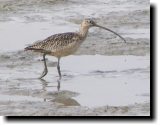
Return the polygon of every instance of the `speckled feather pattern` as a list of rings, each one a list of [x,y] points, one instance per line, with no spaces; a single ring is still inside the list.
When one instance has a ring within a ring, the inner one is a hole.
[[[66,56],[73,53],[73,52],[77,50],[77,49],[81,43],[82,38],[80,37],[78,33],[70,32],[66,33],[62,33],[53,35],[41,41],[39,41],[30,46],[26,47],[25,50],[31,50],[44,53],[59,57],[64,56]]]

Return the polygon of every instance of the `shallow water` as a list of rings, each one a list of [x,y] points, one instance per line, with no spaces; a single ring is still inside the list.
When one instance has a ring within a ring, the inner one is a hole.
[[[30,0],[27,2],[24,0],[14,0],[10,1],[1,0],[0,13],[1,17],[0,26],[0,45],[1,43],[0,51],[11,51],[20,50],[26,47],[26,45],[31,44],[36,41],[44,39],[49,36],[56,33],[78,31],[81,21],[85,18],[90,17],[95,19],[98,24],[102,25],[111,29],[115,31],[121,35],[127,40],[127,44],[123,44],[122,40],[116,36],[109,32],[102,30],[98,28],[91,28],[89,35],[87,39],[82,45],[77,54],[94,54],[117,55],[124,55],[128,54],[139,55],[144,55],[149,52],[150,34],[150,18],[149,1],[145,0],[141,1],[137,0],[132,1],[124,0],[116,1],[104,0],[92,1],[88,0],[83,2],[79,2],[74,0],[66,1],[61,1],[49,0],[45,1],[41,0]],[[12,45],[14,46],[7,46]]]
[[[1,34],[0,39],[2,40],[1,43],[1,51],[11,51],[20,50],[24,48],[31,42],[35,42],[35,41],[44,39],[47,36],[49,36],[58,32],[65,31],[63,32],[67,32],[67,30],[71,27],[63,26],[58,26],[54,24],[46,23],[30,23],[28,24],[16,21],[12,21],[8,22],[0,23],[0,32]],[[15,45],[13,46],[9,46],[10,44]],[[8,36],[9,34],[9,37],[5,37]]]
[[[150,8],[148,0],[136,0],[132,1],[128,0],[121,0],[111,1],[113,0],[79,1],[71,0],[67,1],[63,0],[58,1],[54,0],[0,0],[0,72],[0,115],[149,115],[150,113],[150,26]],[[58,80],[58,75],[56,67],[57,63],[57,59],[49,56],[47,56],[47,61],[49,72],[43,80],[37,79],[41,74],[43,67],[42,57],[34,53],[22,51],[26,46],[36,41],[44,39],[52,34],[73,31],[78,31],[81,21],[87,17],[91,17],[95,19],[97,23],[115,31],[124,37],[127,41],[127,43],[123,43],[120,39],[111,33],[97,28],[91,28],[87,38],[75,55],[69,56],[61,59],[61,71],[63,76],[61,81]]]
[[[78,105],[90,107],[96,107],[108,105],[113,106],[122,106],[129,105],[137,103],[143,103],[149,101],[150,97],[150,87],[149,78],[150,80],[149,71],[150,66],[149,61],[150,60],[149,56],[112,56],[106,56],[96,55],[94,56],[88,55],[84,56],[69,56],[61,60],[62,80],[58,82],[58,75],[56,67],[50,66],[48,75],[43,80],[35,79],[41,74],[42,70],[42,61],[39,63],[34,63],[29,66],[21,65],[11,69],[7,67],[2,69],[0,74],[1,78],[1,97],[1,101],[17,101],[24,101],[22,100],[30,101],[34,100],[39,102],[39,99],[48,100],[55,100],[55,95],[57,92],[58,98],[60,93],[62,98],[73,98],[78,104]],[[4,73],[9,73],[7,72],[11,73],[7,76],[3,77]],[[6,98],[5,99],[6,95],[12,95],[11,97]],[[14,94],[16,98],[12,99]],[[51,56],[48,62],[50,62]],[[17,97],[18,94],[21,97]],[[61,94],[63,91],[63,95]]]

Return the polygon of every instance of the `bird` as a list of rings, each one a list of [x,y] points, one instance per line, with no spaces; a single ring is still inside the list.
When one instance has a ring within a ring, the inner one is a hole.
[[[45,57],[48,55],[53,56],[58,58],[57,68],[60,80],[62,76],[61,74],[60,65],[60,60],[61,58],[72,54],[77,51],[80,46],[84,41],[86,38],[88,34],[89,29],[92,27],[98,27],[100,28],[111,32],[118,36],[126,43],[126,41],[122,36],[117,33],[113,31],[108,28],[99,25],[91,18],[84,18],[80,26],[80,28],[78,32],[72,32],[60,33],[52,35],[43,40],[41,40],[32,44],[33,45],[28,46],[23,50],[27,51],[30,50],[36,52],[42,53],[43,55],[44,69],[39,79],[41,79],[45,76],[47,75],[48,71]]]

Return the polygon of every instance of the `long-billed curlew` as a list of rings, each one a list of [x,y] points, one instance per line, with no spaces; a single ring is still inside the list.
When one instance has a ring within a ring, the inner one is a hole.
[[[53,35],[47,38],[32,45],[25,48],[25,50],[34,50],[32,51],[43,53],[44,69],[44,70],[41,76],[39,77],[40,79],[44,77],[48,72],[47,66],[46,63],[45,56],[48,55],[54,56],[58,58],[58,63],[57,68],[59,75],[60,79],[61,77],[60,64],[60,58],[66,56],[67,56],[74,53],[86,38],[89,28],[94,26],[97,27],[107,30],[115,34],[121,38],[125,42],[126,42],[124,38],[115,32],[107,28],[101,26],[97,24],[91,19],[84,19],[81,24],[81,26],[79,32],[73,32],[61,33]]]

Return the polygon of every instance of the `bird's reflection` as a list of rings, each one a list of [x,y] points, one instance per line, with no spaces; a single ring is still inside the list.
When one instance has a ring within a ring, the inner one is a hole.
[[[46,91],[46,88],[49,82],[45,81],[47,80],[41,79],[40,80],[42,83],[42,90],[45,91]],[[61,81],[59,78],[57,81],[57,86],[56,85],[55,87],[57,87],[57,92],[58,91],[60,91],[60,87]],[[55,86],[52,86],[53,88]]]
[[[58,103],[63,106],[80,106],[80,105],[75,99],[71,98],[74,97],[78,95],[79,95],[79,93],[70,91],[68,90],[60,90],[61,86],[61,81],[63,80],[59,79],[57,81],[57,85],[55,86],[51,86],[52,87],[56,87],[57,89],[57,91],[50,92],[45,89],[50,86],[48,86],[48,85],[50,82],[45,81],[47,80],[41,79],[42,85],[42,89],[45,93],[44,101],[46,102],[46,101]]]

